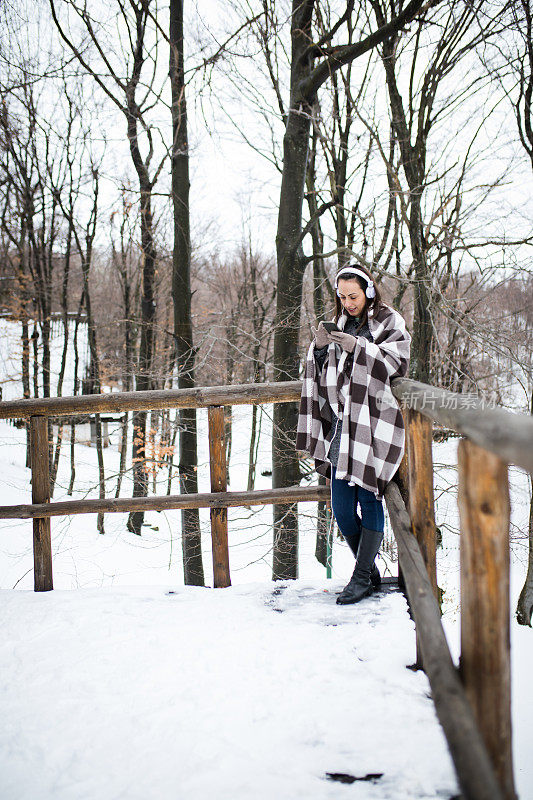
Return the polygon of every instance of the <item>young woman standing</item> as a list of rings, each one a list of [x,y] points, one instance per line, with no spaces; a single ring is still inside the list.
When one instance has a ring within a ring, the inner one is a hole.
[[[390,388],[390,380],[407,374],[411,339],[402,316],[382,301],[371,274],[358,265],[349,265],[338,272],[335,279],[336,297],[335,329],[329,331],[322,321],[316,330],[312,328],[314,338],[307,354],[295,448],[309,453],[315,460],[316,471],[331,479],[332,510],[340,530],[356,558],[355,569],[349,582],[337,599],[338,604],[356,603],[371,593],[380,582],[380,575],[374,562],[383,538],[384,518],[382,499],[385,487],[397,470],[404,452],[405,436],[402,414]]]

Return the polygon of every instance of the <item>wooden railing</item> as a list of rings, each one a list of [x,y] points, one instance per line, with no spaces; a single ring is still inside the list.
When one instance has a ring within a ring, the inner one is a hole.
[[[417,658],[429,678],[437,714],[445,732],[464,800],[512,800],[516,797],[512,769],[510,701],[509,512],[508,462],[533,472],[533,420],[528,416],[488,407],[481,401],[406,379],[393,381],[393,393],[402,406],[406,425],[407,442],[406,455],[395,480],[386,488],[385,497],[398,548],[400,566],[417,630]],[[230,585],[227,533],[227,507],[233,506],[325,500],[330,496],[328,487],[296,487],[246,492],[227,492],[223,413],[224,405],[298,401],[301,390],[301,382],[263,384],[15,401],[0,403],[0,419],[14,418],[29,419],[31,435],[32,504],[0,507],[0,518],[33,518],[35,589],[39,591],[53,588],[49,518],[55,515],[123,511],[210,507],[215,587]],[[211,493],[153,497],[49,502],[47,417],[188,407],[208,407],[211,478]],[[433,420],[465,436],[459,443],[459,507],[461,526],[461,649],[460,670],[454,666],[441,622],[436,568],[432,449]]]
[[[403,408],[408,446],[396,482],[391,482],[385,490],[385,498],[398,547],[399,561],[416,625],[418,657],[429,679],[438,716],[446,736],[464,797],[478,800],[515,799],[512,762],[510,652],[509,550],[509,462],[533,473],[533,420],[530,415],[510,413],[467,395],[463,396],[411,380],[396,379],[392,391]],[[441,622],[436,570],[432,448],[433,421],[463,435],[458,445],[458,500],[460,524],[461,625],[461,653],[459,670],[454,667]]]
[[[0,519],[33,518],[34,591],[47,591],[53,588],[50,517],[92,513],[106,513],[193,508],[210,508],[214,587],[228,587],[231,583],[229,562],[227,507],[319,501],[329,499],[329,490],[324,486],[294,487],[252,491],[228,492],[224,436],[224,406],[299,401],[301,390],[300,382],[278,382],[175,390],[117,393],[68,397],[21,400],[0,403],[0,419],[29,419],[32,481],[32,504],[0,506]],[[160,496],[88,499],[50,502],[47,422],[48,418],[116,412],[169,409],[208,408],[211,492]]]

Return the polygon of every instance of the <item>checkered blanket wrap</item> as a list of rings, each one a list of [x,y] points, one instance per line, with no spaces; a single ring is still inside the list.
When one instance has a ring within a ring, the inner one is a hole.
[[[313,356],[314,346],[313,341],[307,354],[300,405],[295,449],[307,452],[314,458],[316,472],[331,477],[331,464],[326,458],[333,435],[331,410],[342,420],[340,448],[336,477],[361,486],[375,494],[378,498],[382,497],[386,486],[396,472],[404,453],[405,435],[403,418],[398,404],[391,391],[390,384],[392,378],[405,376],[408,369],[411,339],[402,316],[389,306],[383,305],[371,316],[369,312],[368,323],[373,342],[358,335],[354,353],[350,354],[334,344],[330,344],[323,368],[320,372]],[[337,324],[342,330],[348,317],[343,313]]]

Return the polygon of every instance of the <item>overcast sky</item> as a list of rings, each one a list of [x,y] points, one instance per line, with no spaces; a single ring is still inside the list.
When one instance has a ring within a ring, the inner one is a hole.
[[[225,0],[205,0],[185,3],[186,47],[186,67],[190,80],[188,87],[192,230],[193,244],[204,251],[229,252],[251,233],[255,249],[274,254],[280,179],[279,170],[261,154],[281,154],[283,126],[259,47],[251,36],[232,41],[228,53],[206,72],[193,70],[206,57],[210,56],[242,23],[246,0],[242,0],[240,13]],[[518,236],[531,229],[531,169],[517,140],[516,122],[506,101],[502,99],[479,135],[465,189],[465,204],[473,201],[482,186],[492,183],[508,169],[501,187],[467,220],[473,236]],[[437,184],[428,187],[428,214],[436,206],[442,187],[453,185],[463,156],[483,116],[498,98],[494,88],[481,90],[460,108],[445,115],[430,139],[428,161],[435,164],[434,175],[444,174]],[[102,184],[101,201],[102,220],[119,207],[117,187],[123,180],[137,186],[129,152],[124,117],[88,79],[84,82],[86,106],[99,105],[98,120],[91,124],[92,147],[97,152],[103,138],[107,138],[107,153],[101,169],[108,179]],[[36,4],[18,0],[11,5],[18,13],[17,35],[24,50],[44,64],[50,51],[59,52],[58,36],[51,22],[48,3],[43,0]],[[370,92],[360,108],[379,129],[384,146],[388,146],[388,122],[387,96],[382,65],[376,63]],[[387,188],[382,161],[375,155],[369,169],[370,186],[367,209],[379,227],[381,208],[386,206]],[[116,7],[112,2],[91,4],[92,14],[100,20],[108,18],[110,47],[115,49],[115,64],[123,57],[115,23]],[[453,74],[438,96],[443,105],[451,104],[470,69],[481,69],[476,56]],[[160,104],[149,117],[168,145],[171,131],[170,110]],[[352,163],[355,167],[364,158],[367,142],[362,124],[353,128]],[[167,50],[164,44],[159,51],[157,80],[164,89],[163,99],[169,100]],[[287,19],[280,29],[281,42],[287,46],[289,2],[278,2],[280,20]],[[166,211],[166,240],[170,241],[170,199],[159,198],[158,213]],[[169,192],[169,168],[167,164],[155,192]],[[284,103],[288,101],[287,67],[280,60]],[[54,87],[48,84],[42,88],[45,107],[53,102]],[[359,81],[365,62],[354,67],[354,81]],[[162,4],[160,18],[165,26],[168,12]],[[322,183],[327,188],[327,174],[322,170]],[[424,52],[418,61],[423,69]]]

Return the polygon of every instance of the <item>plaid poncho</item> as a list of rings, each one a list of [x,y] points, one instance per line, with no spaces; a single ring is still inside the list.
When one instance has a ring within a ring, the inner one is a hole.
[[[361,486],[380,497],[399,466],[405,448],[405,434],[403,418],[398,404],[391,391],[390,382],[392,378],[405,376],[408,369],[411,339],[402,316],[389,306],[383,305],[373,314],[369,310],[368,323],[373,342],[358,335],[353,355],[330,343],[326,360],[320,372],[315,362],[313,341],[308,351],[303,382],[296,439],[296,449],[308,452],[315,460],[315,470],[327,477],[331,477],[331,466],[326,456],[334,433],[331,426],[332,410],[341,419],[342,429],[336,477]],[[348,315],[343,314],[336,325],[343,330]]]

